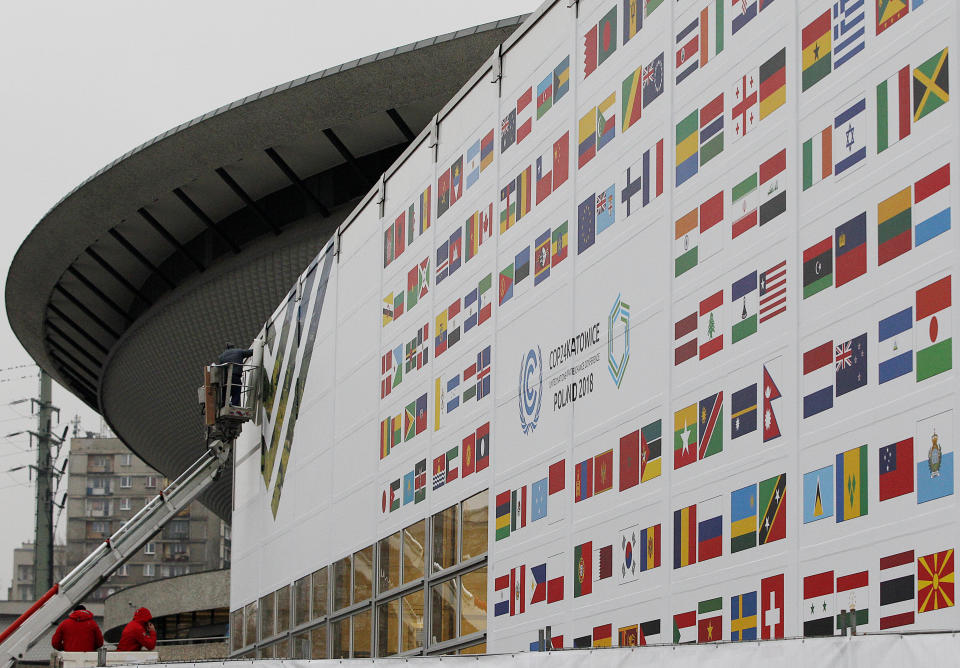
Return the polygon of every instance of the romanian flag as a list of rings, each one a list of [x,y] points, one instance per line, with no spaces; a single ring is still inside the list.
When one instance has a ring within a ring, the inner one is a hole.
[[[696,504],[676,510],[674,514],[674,570],[696,563],[697,559],[697,512]]]
[[[531,167],[528,165],[525,170],[518,175],[516,181],[516,220],[519,221],[522,217],[530,212],[531,206],[531,190],[532,186],[531,177]]]
[[[829,74],[832,68],[831,59],[831,13],[829,9],[816,18],[810,24],[803,28],[801,37],[802,45],[802,90],[805,91]]]
[[[479,212],[474,212],[467,220],[464,225],[465,247],[466,260],[468,261],[474,257],[479,251]]]

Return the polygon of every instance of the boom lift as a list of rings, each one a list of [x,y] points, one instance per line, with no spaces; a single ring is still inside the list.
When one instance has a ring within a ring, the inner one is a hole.
[[[162,527],[217,479],[229,462],[234,443],[244,424],[256,415],[262,349],[262,345],[256,345],[251,365],[215,364],[204,368],[204,386],[198,391],[205,424],[207,449],[204,454],[46,593],[0,635],[0,668],[10,668],[56,623],[99,586],[117,569],[160,531]],[[234,367],[242,367],[244,380],[234,384]],[[239,406],[234,403],[239,396]]]

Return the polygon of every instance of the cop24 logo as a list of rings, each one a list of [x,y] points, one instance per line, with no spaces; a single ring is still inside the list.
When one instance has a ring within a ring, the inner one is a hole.
[[[535,430],[539,419],[542,402],[543,382],[542,358],[539,346],[535,350],[531,349],[522,357],[520,369],[518,389],[518,400],[520,423],[524,434],[530,434]]]
[[[624,377],[630,355],[629,329],[630,325],[630,306],[621,299],[621,295],[619,293],[608,317],[608,340],[607,344],[608,358],[608,370],[618,389]],[[622,328],[622,334],[618,331]]]

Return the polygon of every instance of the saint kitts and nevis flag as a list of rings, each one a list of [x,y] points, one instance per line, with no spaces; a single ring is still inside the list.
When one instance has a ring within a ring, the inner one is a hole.
[[[784,539],[786,535],[786,474],[783,473],[731,492],[730,541],[731,553],[737,552]],[[760,514],[758,524],[758,510]]]
[[[950,184],[950,165],[947,163],[887,198],[878,202],[878,264],[882,265],[925,243],[951,229]]]

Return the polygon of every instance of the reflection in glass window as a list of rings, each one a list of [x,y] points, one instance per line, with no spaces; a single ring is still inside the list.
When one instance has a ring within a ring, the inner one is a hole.
[[[276,632],[281,633],[285,632],[289,629],[290,615],[290,587],[287,585],[276,591]]]
[[[246,605],[244,612],[245,622],[245,644],[250,645],[257,641],[258,615],[258,602],[254,601]]]
[[[422,520],[404,529],[403,534],[403,564],[402,579],[404,584],[424,576],[425,548],[426,533],[425,528],[425,521]]]
[[[311,630],[311,659],[322,659],[327,658],[327,624],[323,624]]]
[[[477,644],[466,647],[460,650],[459,654],[463,655],[486,654],[486,643],[482,642]]]
[[[289,639],[284,638],[274,643],[274,658],[290,658]]]
[[[434,515],[432,519],[433,561],[433,572],[453,566],[457,563],[457,523],[458,507],[454,505]]]
[[[371,650],[372,625],[371,620],[372,614],[369,608],[364,611],[356,614],[351,617],[352,622],[353,640],[353,650],[352,654],[353,658],[368,658],[372,657]]]
[[[331,624],[330,653],[330,658],[334,659],[349,658],[350,654],[350,618],[344,618]]]
[[[438,643],[453,639],[457,635],[456,626],[457,618],[456,579],[451,579],[435,585],[431,586],[431,644]]]
[[[371,598],[373,593],[373,560],[374,548],[372,545],[354,553],[353,558],[354,565],[353,596],[353,602],[356,603]]]
[[[481,555],[487,551],[488,492],[486,490],[467,499],[462,502],[462,510],[461,561]]]
[[[400,585],[400,568],[401,534],[399,531],[379,541],[378,562],[378,592],[383,593]]]
[[[378,606],[377,631],[377,657],[384,657],[396,654],[399,646],[399,637],[400,599],[395,599],[387,603]]]
[[[309,632],[303,632],[293,636],[291,640],[291,658],[296,659],[310,659],[310,636]]]
[[[315,619],[325,616],[327,612],[328,580],[327,567],[323,567],[312,574],[312,618]]]
[[[274,635],[274,597],[272,593],[260,598],[260,638],[263,639]]]
[[[334,609],[338,610],[350,605],[350,598],[352,586],[351,579],[351,557],[347,556],[333,564],[334,594]]]
[[[273,644],[268,646],[257,648],[257,657],[261,659],[268,659],[273,658],[274,654],[274,648]]]
[[[461,593],[460,606],[460,635],[465,635],[486,630],[486,609],[487,573],[485,567],[464,574],[460,578],[460,589]]]
[[[229,631],[231,638],[231,651],[236,651],[244,646],[243,637],[244,632],[243,615],[243,609],[233,610],[230,616],[230,626]]]
[[[310,583],[311,577],[308,575],[294,582],[293,594],[294,596],[294,616],[293,625],[297,626],[309,621],[310,601]]]
[[[421,588],[401,598],[401,651],[405,652],[419,647],[423,644],[424,612],[424,593]]]

